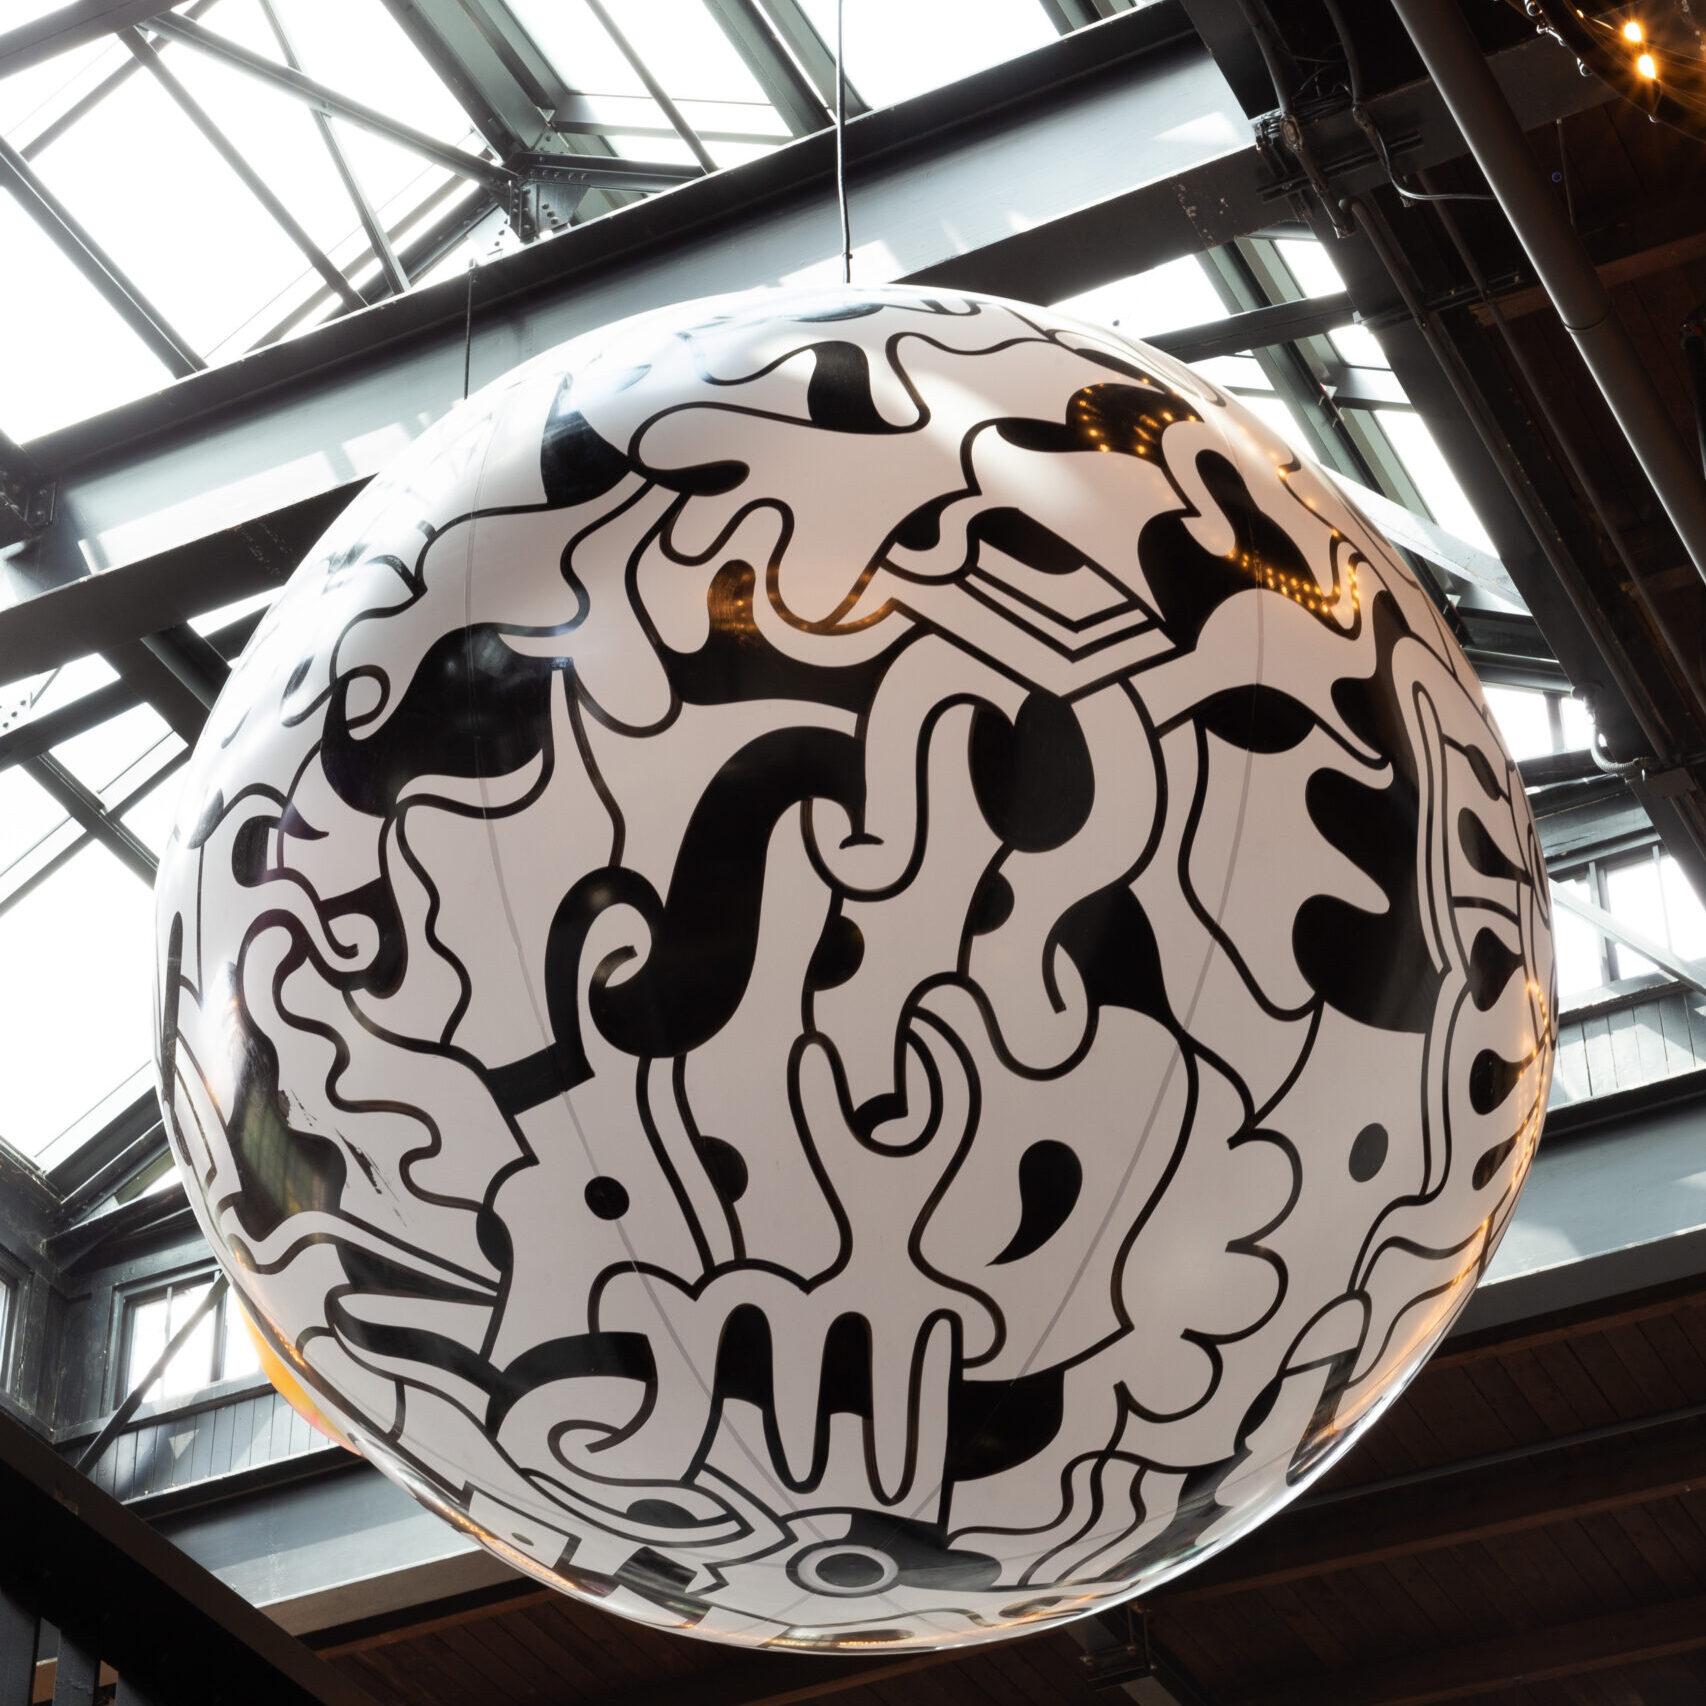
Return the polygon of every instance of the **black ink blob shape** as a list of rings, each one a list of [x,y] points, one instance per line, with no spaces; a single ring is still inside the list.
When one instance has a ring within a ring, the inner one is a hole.
[[[1483,1189],[1491,1182],[1515,1146],[1515,1138],[1508,1138],[1486,1151],[1479,1159],[1472,1175],[1473,1188]]]
[[[1300,907],[1293,924],[1292,945],[1298,967],[1313,989],[1337,1010],[1373,1028],[1421,1034],[1432,1027],[1443,974],[1436,966],[1423,918],[1415,851],[1420,817],[1420,795],[1415,756],[1393,679],[1392,653],[1409,631],[1396,605],[1383,590],[1374,601],[1372,615],[1377,662],[1368,677],[1340,679],[1332,688],[1335,705],[1351,730],[1390,765],[1383,785],[1371,787],[1338,771],[1317,771],[1305,786],[1305,806],[1316,829],[1329,844],[1372,880],[1386,900],[1380,910],[1367,910],[1337,896],[1313,895]]]
[[[871,1588],[888,1574],[881,1560],[859,1551],[841,1550],[818,1555],[813,1561],[814,1574],[824,1583],[847,1592],[856,1592]]]
[[[1354,1141],[1349,1156],[1348,1164],[1350,1176],[1359,1183],[1368,1182],[1376,1176],[1384,1165],[1388,1153],[1389,1139],[1385,1126],[1372,1122],[1361,1130]]]
[[[633,1332],[594,1332],[550,1340],[530,1348],[499,1372],[481,1363],[482,1373],[474,1378],[490,1392],[487,1426],[497,1430],[515,1403],[540,1387],[565,1379],[622,1377],[655,1389],[657,1382],[655,1358],[645,1334]]]
[[[1200,726],[1232,746],[1255,753],[1276,754],[1300,745],[1314,729],[1317,719],[1308,706],[1280,690],[1261,684],[1247,684],[1222,690],[1204,701],[1192,714]]]
[[[190,848],[198,848],[203,845],[224,816],[225,803],[222,791],[216,790],[209,799],[188,836],[185,845]]]
[[[541,445],[541,477],[549,506],[566,507],[591,501],[608,493],[634,468],[629,459],[596,432],[571,400],[575,380],[572,375],[563,378],[546,423]]]
[[[592,1213],[602,1220],[611,1221],[618,1219],[628,1211],[631,1202],[626,1189],[616,1180],[606,1175],[599,1175],[588,1181],[584,1191],[585,1202]]]
[[[642,1547],[633,1554],[617,1573],[619,1579],[632,1588],[649,1590],[652,1594],[671,1591],[685,1591],[694,1581],[694,1571],[690,1566],[665,1556],[648,1547]]]
[[[286,806],[278,825],[280,835],[308,841],[326,839],[326,832],[315,827],[302,815],[296,801],[291,801]]]
[[[701,1136],[695,1140],[695,1147],[707,1175],[720,1200],[726,1205],[732,1206],[739,1201],[747,1189],[750,1177],[746,1163],[736,1146],[715,1136]]]
[[[510,774],[539,756],[549,737],[549,696],[554,671],[550,660],[530,658],[510,649],[497,627],[484,624],[443,634],[421,658],[404,693],[381,724],[367,735],[357,735],[347,707],[354,678],[346,675],[334,684],[323,727],[322,760],[327,780],[344,804],[371,816],[390,816],[401,788],[421,776],[473,777]]]
[[[1490,762],[1478,748],[1469,748],[1466,753],[1468,765],[1475,780],[1489,798],[1496,800],[1502,797],[1498,782]]]
[[[958,1377],[951,1386],[944,1467],[950,1482],[981,1478],[1016,1467],[1046,1449],[1059,1432],[1063,1417],[1065,1366],[1040,1370],[1008,1382],[987,1382]]]
[[[864,936],[853,920],[838,912],[826,922],[818,944],[809,963],[806,979],[808,990],[819,991],[835,987],[850,979],[862,963],[864,952]]]
[[[1528,1066],[1528,1060],[1510,1061],[1489,1049],[1478,1053],[1470,1069],[1469,1088],[1471,1105],[1476,1113],[1484,1115],[1491,1113],[1508,1098]]]
[[[1231,558],[1204,550],[1186,524],[1191,512],[1175,510],[1151,517],[1143,526],[1137,538],[1137,556],[1169,638],[1182,649],[1194,649],[1208,619],[1225,601],[1256,586],[1256,565],[1313,584],[1314,572],[1288,534],[1258,506],[1233,462],[1216,452],[1203,452],[1197,456],[1197,471],[1223,517],[1231,524],[1234,540]]]
[[[691,1513],[671,1501],[655,1498],[642,1498],[630,1504],[627,1514],[633,1520],[659,1527],[680,1528],[693,1526],[695,1520]]]
[[[1039,852],[1058,847],[1075,835],[1088,818],[1094,795],[1094,773],[1087,744],[1073,708],[1058,696],[1037,688],[1028,694],[1012,723],[992,707],[979,706],[973,717],[969,755],[974,793],[990,829],[1006,843],[1024,852]]]
[[[927,550],[939,544],[941,516],[956,499],[956,494],[949,492],[928,500],[906,516],[893,530],[879,555],[886,554],[888,546],[895,545],[907,550]]]
[[[812,345],[813,375],[808,386],[806,402],[808,415],[814,426],[835,431],[870,434],[893,433],[901,430],[882,419],[873,397],[868,357],[864,347],[850,341],[832,340]]]
[[[770,644],[757,626],[752,605],[757,591],[755,570],[749,563],[731,559],[718,569],[707,595],[709,634],[704,644],[694,652],[677,652],[659,643],[658,654],[673,689],[686,704],[723,705],[770,699],[797,699],[863,713],[893,653],[878,653],[860,663],[830,667],[794,659]]]
[[[278,819],[256,816],[245,821],[233,836],[231,846],[231,872],[235,881],[246,888],[262,883],[269,867],[268,838],[278,824]]]
[[[1167,997],[1159,949],[1145,910],[1127,884],[1117,882],[1078,901],[1066,912],[1056,930],[1056,939],[1075,964],[1090,1001],[1097,1006],[1117,1006],[1148,1015],[1171,1030],[1176,1028]]]
[[[1492,928],[1484,927],[1477,934],[1472,946],[1467,969],[1467,981],[1476,1009],[1485,1012],[1494,1005],[1511,978],[1522,968],[1521,954],[1506,945]]]
[[[986,934],[999,928],[1011,915],[1015,902],[1012,885],[1000,871],[988,871],[980,881],[968,909],[967,925],[972,935]]]
[[[1073,1150],[1056,1140],[1044,1139],[1030,1145],[1020,1159],[1018,1174],[1021,1203],[1021,1221],[1007,1244],[990,1265],[999,1265],[1028,1257],[1049,1241],[1065,1224],[1077,1203],[1082,1184],[1082,1166]]]
[[[285,1219],[296,1214],[335,1214],[343,1197],[347,1171],[343,1152],[334,1141],[291,1124],[289,1100],[280,1092],[278,1055],[273,1045],[240,1004],[233,1018],[243,1052],[236,1093],[227,1126],[229,1145],[239,1185],[231,1203],[247,1237],[263,1243]],[[281,980],[302,963],[306,952],[299,948],[292,951],[276,975]]]
[[[1158,455],[1160,438],[1170,415],[1172,422],[1200,420],[1198,413],[1178,393],[1105,381],[1079,388],[1068,400],[1064,419],[1058,422],[1016,417],[998,421],[997,430],[1002,439],[1018,448],[1039,453],[1064,453],[1077,451],[1118,452],[1141,456]]]
[[[1480,874],[1492,878],[1527,882],[1527,872],[1500,849],[1480,817],[1470,807],[1463,807],[1458,814],[1457,827],[1459,843],[1471,867]]]
[[[1028,567],[1048,575],[1068,575],[1086,565],[1087,557],[1079,547],[1017,508],[997,507],[980,512],[969,526],[968,535],[973,544],[987,544]]]
[[[681,840],[667,896],[661,902],[648,879],[620,866],[592,873],[575,884],[557,908],[545,946],[547,1008],[559,1069],[578,1083],[587,1071],[579,1020],[583,946],[594,920],[611,905],[632,906],[644,922],[648,943],[639,970],[630,969],[631,953],[609,955],[593,972],[586,1003],[601,1033],[617,1048],[636,1057],[666,1058],[689,1053],[719,1031],[738,1007],[754,966],[769,847],[777,822],[803,799],[833,799],[856,819],[863,805],[863,753],[856,738],[838,731],[800,727],[769,731],[732,755],[700,794]]]
[[[476,1241],[484,1257],[496,1272],[507,1275],[513,1270],[513,1241],[507,1225],[488,1200],[477,1211],[475,1226]]]
[[[687,496],[715,496],[733,490],[746,480],[750,472],[748,465],[741,461],[725,460],[676,469],[660,469],[648,467],[644,470],[649,477],[664,488]]]

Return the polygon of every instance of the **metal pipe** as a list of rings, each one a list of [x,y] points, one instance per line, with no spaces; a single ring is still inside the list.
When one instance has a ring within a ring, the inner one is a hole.
[[[1523,247],[1702,578],[1706,580],[1706,482],[1681,445],[1655,383],[1641,363],[1612,306],[1606,287],[1541,175],[1521,129],[1455,0],[1393,0],[1393,5]]]
[[[1697,435],[1702,465],[1706,469],[1706,305],[1692,311],[1682,322],[1681,336],[1695,410]]]

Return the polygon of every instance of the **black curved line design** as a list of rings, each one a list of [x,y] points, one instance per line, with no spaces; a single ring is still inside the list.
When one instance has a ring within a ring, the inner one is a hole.
[[[269,1341],[341,1427],[453,1520],[527,1554],[543,1574],[632,1616],[791,1645],[927,1644],[1028,1626],[1126,1591],[1255,1521],[1353,1438],[1374,1395],[1412,1371],[1415,1324],[1485,1268],[1539,1138],[1555,1014],[1544,866],[1520,785],[1453,642],[1396,557],[1318,477],[1214,390],[1143,347],[1045,312],[957,294],[831,291],[694,307],[473,400],[367,492],[259,629],[199,749],[161,877],[157,1053],[170,1133],[204,1223]]]

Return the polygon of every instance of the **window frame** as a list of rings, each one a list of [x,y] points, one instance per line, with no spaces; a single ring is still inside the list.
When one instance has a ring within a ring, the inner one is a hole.
[[[218,1279],[218,1266],[203,1262],[166,1275],[152,1275],[119,1289],[116,1298],[113,1353],[110,1359],[106,1408],[109,1413],[125,1400],[133,1386],[146,1370],[132,1367],[135,1327],[141,1307],[165,1299],[169,1324],[172,1298],[181,1293],[195,1290]],[[228,1284],[214,1307],[209,1378],[187,1393],[142,1399],[138,1415],[174,1409],[203,1402],[211,1394],[232,1383],[268,1385],[265,1374],[254,1368],[230,1375],[225,1368],[226,1336],[231,1324],[230,1310],[234,1307],[234,1291]]]

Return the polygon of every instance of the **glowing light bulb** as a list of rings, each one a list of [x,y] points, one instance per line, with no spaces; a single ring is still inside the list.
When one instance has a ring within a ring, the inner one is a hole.
[[[1625,40],[1633,44],[1640,44],[1644,39],[1644,31],[1642,25],[1633,19],[1623,24],[1622,33]]]
[[[1637,58],[1636,67],[1642,77],[1649,80],[1656,79],[1658,74],[1656,60],[1650,52],[1644,52]]]

